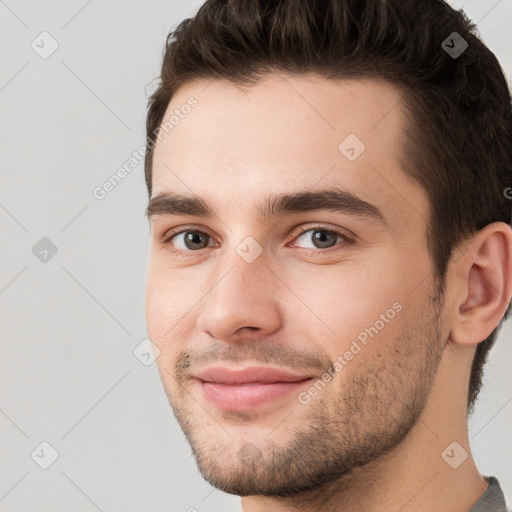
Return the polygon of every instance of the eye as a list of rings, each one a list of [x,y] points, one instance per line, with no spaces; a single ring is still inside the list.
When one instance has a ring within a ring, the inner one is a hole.
[[[293,246],[297,246],[297,241],[310,242],[313,247],[303,247],[312,253],[319,252],[325,252],[323,250],[335,247],[337,242],[341,237],[342,241],[342,246],[352,243],[352,240],[342,232],[321,226],[315,226],[315,227],[303,230],[301,232],[296,238],[296,242],[294,242]]]
[[[209,234],[201,230],[190,227],[188,229],[178,228],[165,234],[161,244],[164,247],[168,247],[177,257],[188,257],[201,250],[210,247],[215,247],[215,242]],[[344,249],[355,241],[343,232],[322,226],[313,226],[303,230],[294,238],[295,242],[290,246],[297,247],[297,241],[304,243],[311,243],[313,247],[301,247],[309,254],[316,254],[330,252],[330,249],[339,244],[339,249]],[[341,244],[337,242],[341,239]]]
[[[169,233],[166,239],[162,243],[164,246],[171,245],[172,250],[176,252],[188,252],[192,251],[193,252],[208,247],[208,241],[213,240],[206,232],[195,229],[189,229],[187,230],[183,230],[179,232],[173,232]]]

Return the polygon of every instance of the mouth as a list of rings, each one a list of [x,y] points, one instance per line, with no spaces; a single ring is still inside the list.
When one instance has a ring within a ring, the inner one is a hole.
[[[314,380],[312,378],[299,381],[291,382],[277,382],[264,384],[260,383],[250,383],[235,385],[217,383],[200,381],[202,391],[204,398],[215,406],[223,410],[240,411],[248,411],[291,394]]]
[[[247,368],[243,370],[232,370],[225,368],[216,367],[207,369],[193,376],[199,383],[204,399],[217,408],[228,411],[249,411],[280,399],[289,398],[291,394],[310,384],[315,377],[294,374],[286,371],[269,368]]]

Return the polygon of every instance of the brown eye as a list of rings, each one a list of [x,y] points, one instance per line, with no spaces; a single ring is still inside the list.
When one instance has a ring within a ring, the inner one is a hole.
[[[177,250],[190,251],[199,250],[208,247],[208,241],[212,238],[207,234],[198,230],[184,230],[178,233],[174,233],[166,239],[164,243],[172,245],[173,248]]]

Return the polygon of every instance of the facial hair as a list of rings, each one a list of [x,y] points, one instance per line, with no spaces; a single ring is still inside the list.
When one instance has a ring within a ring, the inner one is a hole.
[[[343,478],[348,479],[353,471],[370,463],[399,446],[417,422],[427,402],[444,347],[440,325],[441,305],[435,293],[421,317],[402,321],[402,327],[393,343],[379,344],[379,336],[386,336],[385,329],[380,333],[307,405],[297,404],[285,421],[289,435],[285,442],[276,443],[270,435],[264,443],[246,436],[230,436],[222,424],[199,408],[198,401],[186,387],[187,354],[183,353],[177,359],[174,382],[170,373],[160,375],[169,383],[166,392],[173,411],[189,443],[201,474],[213,486],[227,493],[242,496],[257,495],[280,498],[305,496]],[[239,423],[249,426],[259,414],[250,412],[236,412],[223,412],[223,419],[237,419]],[[229,347],[228,357],[232,361],[245,359],[231,356],[237,353],[237,344]]]

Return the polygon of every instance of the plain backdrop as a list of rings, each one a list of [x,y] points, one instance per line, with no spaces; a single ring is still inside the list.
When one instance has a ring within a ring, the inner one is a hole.
[[[116,511],[239,511],[240,499],[217,490],[203,480],[165,396],[155,364],[145,366],[133,353],[145,338],[145,281],[148,256],[149,227],[143,213],[148,201],[141,162],[101,201],[92,194],[145,143],[146,95],[159,72],[164,42],[169,30],[195,13],[201,2],[166,0],[133,1],[65,0],[0,0],[1,32],[0,99],[1,157],[0,218],[1,227],[0,298],[1,317],[0,422],[1,433],[0,512]],[[486,367],[484,388],[470,426],[471,446],[480,472],[499,478],[509,503],[512,499],[512,329],[509,322],[503,329]],[[511,34],[512,0],[486,1],[465,1],[465,11],[477,22],[481,36],[499,58],[509,78],[512,74]]]

